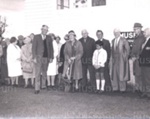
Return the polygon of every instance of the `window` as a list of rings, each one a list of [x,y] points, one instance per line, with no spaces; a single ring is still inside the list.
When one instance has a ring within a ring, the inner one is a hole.
[[[106,5],[106,0],[57,0],[57,9],[63,9],[78,8],[84,8],[97,6],[101,6]]]
[[[106,0],[92,0],[92,6],[101,6],[106,5]]]
[[[69,9],[70,5],[70,0],[57,0],[57,9]]]

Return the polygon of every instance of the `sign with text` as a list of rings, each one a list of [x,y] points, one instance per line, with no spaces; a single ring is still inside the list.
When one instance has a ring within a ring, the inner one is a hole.
[[[126,38],[128,40],[130,47],[132,47],[132,43],[133,43],[135,37],[135,33],[133,31],[130,31],[126,32],[121,32],[121,36]]]

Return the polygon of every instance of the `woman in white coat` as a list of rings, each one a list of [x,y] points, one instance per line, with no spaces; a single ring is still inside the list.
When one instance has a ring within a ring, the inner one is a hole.
[[[51,36],[53,40],[53,44],[54,54],[54,58],[52,63],[49,63],[47,73],[47,83],[48,89],[53,88],[51,89],[55,88],[55,77],[58,73],[57,69],[58,71],[57,64],[58,50],[58,46],[55,40],[55,38],[54,34],[51,34]]]
[[[11,79],[12,85],[16,84],[17,86],[18,84],[18,76],[22,75],[21,62],[21,49],[20,49],[18,45],[17,47],[17,39],[14,37],[13,36],[10,40],[10,43],[7,49],[7,55],[8,71],[8,75]]]

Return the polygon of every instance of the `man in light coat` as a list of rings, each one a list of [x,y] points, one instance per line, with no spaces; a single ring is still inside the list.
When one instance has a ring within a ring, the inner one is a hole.
[[[120,30],[118,29],[114,29],[114,34],[115,38],[112,41],[112,47],[111,64],[112,64],[111,67],[111,72],[112,86],[112,90],[114,91],[118,91],[125,92],[126,90],[126,84],[129,79],[129,63],[128,59],[129,53],[130,48],[128,42],[125,38],[121,37]]]

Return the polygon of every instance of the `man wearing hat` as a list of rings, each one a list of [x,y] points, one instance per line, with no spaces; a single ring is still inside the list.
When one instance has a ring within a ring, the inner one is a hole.
[[[144,31],[144,35],[146,40],[145,41],[142,45],[142,50],[139,57],[139,64],[141,68],[142,76],[143,89],[142,93],[144,93],[140,96],[143,98],[147,98],[150,99],[150,54],[149,56],[150,52],[150,28],[146,28]]]
[[[142,84],[141,72],[141,68],[139,67],[139,63],[138,58],[139,60],[139,55],[142,49],[142,45],[145,41],[145,37],[144,37],[142,29],[142,25],[139,23],[135,23],[133,29],[135,34],[135,38],[133,44],[133,46],[131,52],[131,58],[133,62],[133,73],[135,77],[135,92],[137,92],[139,96],[141,96],[142,88],[143,87]]]
[[[24,39],[25,39],[23,35],[19,35],[18,38],[17,45],[21,48],[24,44]]]

